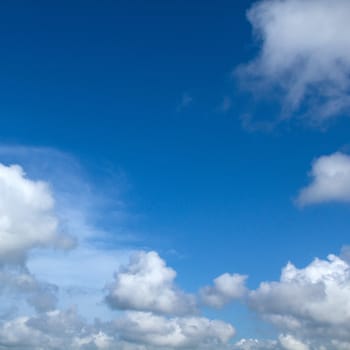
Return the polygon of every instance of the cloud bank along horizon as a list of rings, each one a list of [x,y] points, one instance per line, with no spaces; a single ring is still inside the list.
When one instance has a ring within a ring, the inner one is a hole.
[[[239,349],[315,349],[324,346],[336,349],[346,346],[350,342],[349,333],[350,314],[347,307],[350,303],[350,266],[346,247],[340,256],[332,254],[325,259],[316,259],[303,268],[298,268],[290,262],[282,270],[280,279],[275,281],[262,281],[256,289],[247,288],[249,276],[240,274],[228,268],[223,274],[214,278],[211,285],[199,286],[196,293],[185,292],[176,282],[177,272],[155,251],[138,250],[126,252],[101,250],[98,256],[106,253],[108,263],[115,262],[106,281],[98,279],[86,282],[83,278],[79,281],[59,279],[57,284],[40,279],[30,268],[30,260],[40,252],[46,252],[46,259],[51,253],[55,262],[59,257],[67,263],[63,267],[79,265],[84,261],[83,255],[72,253],[80,250],[85,251],[91,237],[85,240],[71,232],[61,233],[60,228],[60,219],[56,212],[54,195],[49,184],[41,180],[31,180],[19,165],[8,166],[0,164],[0,207],[1,221],[0,240],[2,244],[0,258],[1,298],[8,302],[2,306],[0,329],[1,344],[6,347],[33,349],[64,347],[68,349],[112,349],[116,348],[139,349],[211,348],[216,347]],[[332,155],[320,157],[313,162],[311,184],[300,191],[299,200],[303,205],[335,200],[344,201],[344,192],[337,189],[350,183],[350,174],[347,170],[348,156],[339,152]],[[206,309],[218,310],[237,302],[258,315],[261,319],[275,327],[279,334],[275,339],[236,339],[238,326],[222,320],[209,318],[204,315]],[[74,304],[67,304],[68,298],[62,297],[62,290],[68,290],[71,282],[72,294],[76,288],[84,289],[85,299],[80,302],[76,299]],[[81,316],[87,302],[98,304],[97,319]],[[108,258],[112,252],[116,256],[114,261]],[[62,250],[64,255],[56,255],[58,250]],[[53,269],[49,264],[45,269]]]

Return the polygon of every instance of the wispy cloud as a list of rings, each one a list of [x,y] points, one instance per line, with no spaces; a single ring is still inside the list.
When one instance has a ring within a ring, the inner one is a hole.
[[[253,27],[254,33],[261,46],[258,56],[250,62],[239,67],[236,72],[243,88],[248,89],[257,97],[277,103],[281,105],[279,117],[283,119],[295,116],[301,116],[311,123],[319,126],[338,116],[349,114],[350,110],[350,39],[348,34],[350,30],[350,24],[348,17],[350,10],[350,3],[346,0],[312,0],[308,1],[298,0],[263,0],[254,4],[248,12],[248,18]]]
[[[350,202],[350,156],[343,153],[338,152],[333,154],[319,157],[313,162],[310,174],[311,179],[311,183],[301,190],[297,198],[296,203],[301,206],[330,202]]]
[[[241,350],[257,350],[261,349],[282,350],[336,349],[345,349],[350,346],[349,326],[350,316],[347,306],[350,302],[350,268],[348,260],[347,247],[341,256],[331,254],[325,259],[316,258],[304,267],[300,269],[290,262],[283,268],[279,280],[261,282],[257,289],[248,290],[235,296],[237,297],[263,320],[274,326],[279,334],[277,339],[268,341],[256,339],[242,339],[234,344],[234,349]]]
[[[0,222],[0,237],[7,244],[1,246],[0,255],[2,262],[0,266],[0,298],[7,306],[0,316],[0,344],[5,347],[33,350],[43,346],[47,349],[65,348],[70,350],[87,349],[156,349],[160,347],[173,348],[206,348],[215,344],[225,346],[235,333],[233,326],[223,321],[209,319],[200,315],[196,303],[197,296],[182,291],[175,283],[176,272],[154,251],[131,252],[129,246],[117,245],[112,236],[92,220],[101,210],[107,215],[105,203],[100,197],[94,198],[93,184],[89,183],[73,157],[51,149],[0,146],[0,155],[6,162],[26,164],[30,170],[27,176],[19,165],[0,165],[0,217],[6,219]],[[57,251],[58,238],[68,234],[75,238],[76,244],[70,251]],[[102,321],[93,321],[97,316]],[[115,203],[120,204],[120,198]]]

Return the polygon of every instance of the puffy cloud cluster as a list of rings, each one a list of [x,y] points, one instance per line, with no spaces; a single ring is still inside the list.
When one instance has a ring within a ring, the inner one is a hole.
[[[80,349],[89,350],[104,350],[111,349],[113,344],[113,338],[102,331],[98,329],[98,325],[88,325],[80,318],[74,309],[63,311],[54,310],[34,317],[28,317],[24,316],[13,319],[9,321],[4,321],[0,323],[0,348],[8,348],[22,350],[26,349],[31,350],[44,350],[65,349],[76,350]]]
[[[54,285],[38,280],[35,275],[28,270],[27,263],[28,256],[31,251],[38,248],[57,248],[64,249],[71,248],[74,242],[71,238],[61,233],[59,220],[55,212],[53,195],[47,183],[28,179],[22,168],[16,165],[8,166],[0,164],[0,293],[2,310],[0,325],[0,347],[18,349],[55,349],[60,348],[85,349],[89,347],[75,346],[78,341],[97,345],[88,349],[104,349],[97,335],[89,341],[82,337],[87,328],[85,324],[77,322],[78,318],[75,313],[55,311],[58,302],[57,297],[58,288]],[[31,316],[17,316],[24,311]],[[91,337],[94,331],[86,333]],[[33,309],[27,308],[29,304]]]
[[[90,324],[81,319],[74,308],[64,311],[55,310],[30,317],[26,316],[18,317],[8,321],[0,321],[0,348],[9,348],[19,350],[54,350],[58,349],[79,350],[110,350],[114,349],[137,350],[185,348],[209,348],[213,346],[224,345],[236,333],[232,326],[221,321],[207,319],[200,317],[193,317],[167,318],[150,313],[136,312],[129,312],[113,323],[101,323],[100,321]]]
[[[242,298],[245,294],[247,290],[246,291],[245,283],[247,276],[236,274],[232,274],[226,273],[221,275],[214,279],[214,286],[207,286],[201,289],[200,293],[203,301],[206,304],[213,307],[219,308],[232,301],[233,300]]]
[[[120,313],[116,321],[88,323],[81,318],[76,310],[61,311],[57,309],[59,293],[55,285],[38,280],[28,267],[35,267],[35,271],[42,271],[36,264],[41,263],[52,268],[52,258],[70,259],[54,266],[59,270],[53,276],[67,289],[77,277],[81,284],[82,278],[76,275],[83,268],[69,265],[78,264],[93,257],[94,263],[99,262],[99,267],[93,265],[89,269],[93,276],[111,271],[104,266],[116,261],[109,253],[104,255],[84,246],[77,249],[75,254],[66,255],[48,250],[46,255],[37,255],[38,248],[70,248],[73,242],[70,238],[59,233],[62,227],[57,215],[53,195],[47,183],[28,179],[20,166],[6,166],[0,164],[0,297],[1,301],[0,336],[0,349],[10,348],[20,350],[61,349],[76,350],[80,349],[89,350],[107,349],[138,350],[182,348],[192,347],[196,348],[209,345],[225,344],[236,333],[230,324],[197,316],[183,316],[196,312],[196,297],[180,290],[175,284],[176,272],[165,263],[156,252],[137,252],[131,258],[129,264],[121,267],[116,273],[114,282],[110,284],[106,300],[113,309],[136,311]],[[108,277],[104,275],[98,279],[101,300],[103,296],[103,285]],[[91,285],[90,278],[84,278],[85,288]],[[41,276],[52,281],[52,276],[41,272]],[[74,270],[67,275],[75,278],[67,278],[66,269]],[[97,301],[90,296],[91,303]]]
[[[256,290],[249,291],[245,285],[247,276],[225,273],[214,279],[213,285],[202,288],[199,293],[201,300],[207,305],[218,308],[234,300],[241,300],[264,319],[275,325],[282,332],[278,339],[269,341],[249,339],[243,339],[230,346],[229,341],[236,333],[232,325],[218,320],[211,320],[197,314],[197,297],[180,290],[175,284],[176,272],[155,252],[137,252],[132,255],[128,264],[121,266],[115,274],[113,283],[108,284],[106,302],[112,309],[122,310],[117,319],[108,323],[99,322],[88,323],[81,319],[75,310],[57,311],[57,287],[39,280],[26,266],[28,253],[35,248],[54,247],[68,247],[70,240],[59,233],[59,221],[55,214],[53,197],[47,184],[28,179],[21,168],[17,166],[7,167],[0,164],[0,298],[22,299],[34,308],[24,317],[16,311],[14,316],[0,310],[3,315],[0,324],[0,348],[25,349],[29,350],[65,348],[69,350],[82,349],[104,349],[139,350],[226,347],[239,350],[267,349],[276,350],[321,350],[323,345],[330,350],[346,349],[350,347],[350,265],[346,259],[331,254],[327,260],[316,259],[306,267],[300,269],[289,263],[282,271],[279,281],[262,282]],[[317,159],[314,163],[311,174],[313,181],[309,186],[302,190],[298,200],[303,205],[333,200],[349,201],[350,197],[348,186],[350,175],[350,158],[341,152]]]
[[[242,339],[234,344],[233,349],[236,350],[310,350],[309,346],[293,336],[289,334],[281,334],[277,340],[270,340],[248,339]],[[322,348],[318,349],[321,350]]]
[[[170,348],[196,348],[200,346],[213,346],[227,343],[230,338],[235,334],[234,328],[230,325],[222,321],[212,320],[202,317],[185,317],[167,318],[150,313],[140,312],[128,312],[124,318],[117,321],[117,328],[121,333],[121,335],[124,340],[152,346]]]
[[[246,276],[225,274],[214,280],[214,286],[202,288],[202,298],[208,297],[207,303],[211,306],[218,307],[233,299],[238,298],[244,303],[263,320],[272,324],[281,333],[276,340],[242,339],[233,344],[233,349],[242,350],[257,350],[261,349],[282,350],[333,350],[350,349],[350,269],[348,249],[346,246],[341,257],[331,254],[324,260],[317,258],[303,268],[298,268],[290,262],[282,270],[280,280],[262,282],[256,290],[247,290],[245,286]],[[233,292],[230,296],[228,291]]]
[[[235,333],[234,329],[230,324],[216,320],[210,320],[204,317],[196,316],[187,316],[195,311],[195,297],[184,293],[175,286],[176,271],[166,265],[165,261],[154,251],[148,252],[141,251],[134,254],[130,259],[129,264],[122,266],[116,274],[114,283],[109,286],[109,293],[106,301],[114,308],[125,310],[136,310],[127,312],[115,322],[115,328],[123,342],[143,346],[147,348],[195,348],[226,344]],[[175,317],[173,315],[184,315]]]
[[[23,264],[29,251],[34,248],[49,247],[70,248],[73,243],[71,239],[58,233],[58,220],[54,213],[54,202],[53,197],[47,184],[41,181],[34,181],[27,179],[24,172],[20,166],[15,165],[11,166],[7,166],[0,164],[0,263],[5,264]]]
[[[281,348],[279,345],[278,341],[274,340],[268,340],[250,339],[242,338],[237,342],[233,345],[233,349],[236,350],[280,350]]]
[[[308,350],[310,349],[309,345],[304,343],[290,334],[281,334],[277,340],[269,340],[247,339],[242,339],[232,346],[236,350]],[[319,350],[323,349],[321,347]]]
[[[322,349],[322,345],[333,350],[344,348],[350,344],[350,267],[346,259],[330,254],[327,260],[316,259],[304,268],[299,269],[289,262],[283,269],[279,281],[264,282],[255,290],[247,290],[245,283],[247,276],[226,273],[216,278],[212,286],[203,287],[199,292],[203,302],[210,306],[220,307],[236,299],[243,301],[263,319],[273,324],[282,332],[278,339],[269,341],[249,339],[242,339],[231,346],[235,349],[249,350],[260,349],[283,350],[311,350]],[[173,305],[181,305],[180,300],[188,302],[188,296],[174,287],[175,272],[154,252],[138,252],[131,258],[130,262],[116,273],[115,283],[110,286],[108,298],[114,307],[125,310],[137,310],[124,313],[114,324],[115,330],[124,344],[143,346],[147,349],[154,348],[200,348],[215,344],[224,346],[235,333],[234,328],[230,325],[220,321],[213,321],[199,316],[186,316],[176,317],[172,315],[178,313]],[[167,314],[165,317],[157,313]],[[144,289],[139,293],[138,288]]]
[[[195,301],[193,296],[186,294],[178,289],[174,283],[176,272],[171,268],[166,266],[165,262],[155,251],[147,252],[140,251],[136,253],[132,256],[128,265],[122,266],[116,274],[114,283],[109,286],[109,293],[107,297],[107,302],[113,307],[118,309],[127,310],[150,311],[167,314],[182,314],[194,312],[195,306]]]
[[[204,317],[189,315],[196,311],[196,303],[195,296],[187,294],[177,288],[175,284],[176,271],[166,265],[165,261],[154,251],[148,252],[139,251],[132,255],[128,264],[121,267],[115,275],[115,282],[109,286],[109,293],[106,299],[110,307],[122,310],[135,310],[128,311],[115,322],[115,328],[121,340],[129,344],[144,346],[148,349],[153,348],[193,348],[213,346],[226,344],[235,333],[234,329],[230,324],[216,320],[210,320]],[[231,275],[229,280],[218,284],[221,286],[227,282],[226,291],[232,287]]]
[[[286,350],[309,350],[309,346],[301,341],[297,339],[291,335],[287,334],[288,335],[280,335],[279,337],[279,341],[282,347]]]
[[[265,319],[273,323],[280,329],[294,336],[280,337],[280,343],[287,349],[308,349],[308,345],[299,339],[305,339],[313,344],[323,345],[327,344],[332,349],[331,343],[337,342],[350,343],[350,266],[346,261],[336,255],[329,255],[327,260],[316,259],[305,268],[299,269],[290,263],[282,270],[280,281],[272,282],[262,282],[258,289],[250,292],[249,299],[249,305]]]
[[[249,88],[269,96],[277,96],[282,102],[284,116],[289,116],[294,112],[299,111],[304,113],[315,122],[319,123],[342,113],[349,113],[350,107],[350,39],[348,34],[350,30],[350,24],[348,17],[350,10],[350,4],[348,0],[263,0],[254,4],[248,13],[248,18],[253,28],[255,34],[261,43],[261,51],[256,59],[238,69],[238,73],[243,81]]]
[[[330,350],[346,349],[350,347],[350,266],[346,259],[331,254],[327,260],[316,259],[306,267],[299,269],[290,263],[284,268],[279,281],[262,282],[256,290],[249,291],[245,285],[247,276],[226,273],[215,278],[212,285],[201,288],[199,296],[206,305],[218,308],[234,300],[241,300],[264,319],[277,326],[282,334],[275,340],[242,339],[234,344],[229,343],[235,332],[234,326],[222,321],[209,319],[198,314],[197,297],[180,290],[175,284],[176,272],[155,252],[137,252],[132,255],[128,264],[121,266],[115,274],[113,282],[108,285],[106,300],[111,309],[123,310],[114,321],[89,323],[80,318],[76,310],[57,311],[57,287],[39,280],[26,266],[28,253],[34,248],[53,247],[62,247],[59,222],[55,214],[53,196],[45,183],[27,179],[22,169],[17,166],[8,167],[0,166],[0,240],[4,242],[0,251],[0,298],[8,297],[22,299],[34,308],[24,316],[20,316],[19,310],[9,315],[1,309],[2,317],[0,324],[0,348],[11,348],[19,350],[62,349],[75,350],[82,349],[87,350],[110,349],[133,350],[230,348],[237,350],[269,349],[274,350],[321,350],[323,346]],[[337,153],[327,157],[322,157],[315,161],[312,172],[313,183],[301,192],[299,199],[302,205],[328,200],[347,200],[348,156]]]
[[[11,307],[10,299],[14,305],[19,305],[23,300],[38,312],[43,312],[55,308],[57,301],[57,287],[51,284],[40,281],[27,269],[27,256],[34,248],[61,248],[66,249],[72,247],[74,241],[69,237],[59,233],[59,221],[55,213],[53,196],[47,183],[28,179],[22,168],[18,165],[6,166],[0,163],[0,295],[3,299],[7,299],[7,307]]]
[[[297,200],[297,203],[303,206],[307,205],[333,201],[346,202],[350,202],[350,157],[342,153],[338,152],[327,156],[322,156],[314,161],[310,175],[313,181],[308,186],[301,190]]]

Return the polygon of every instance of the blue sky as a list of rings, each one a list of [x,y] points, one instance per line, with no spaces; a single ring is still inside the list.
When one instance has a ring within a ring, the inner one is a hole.
[[[6,1],[0,4],[0,108],[1,118],[0,149],[2,193],[0,216],[14,222],[25,222],[26,229],[0,222],[0,240],[6,248],[0,249],[0,271],[7,286],[1,293],[0,349],[39,349],[37,343],[25,344],[23,328],[49,350],[58,344],[68,349],[117,349],[136,350],[221,347],[236,349],[277,349],[292,350],[345,349],[350,343],[347,330],[349,300],[343,297],[350,289],[350,265],[347,254],[350,189],[349,127],[350,95],[350,27],[343,15],[350,12],[348,1],[300,0],[220,1],[131,1],[38,1],[34,2]],[[48,319],[63,324],[60,335],[44,336],[42,326]],[[335,294],[347,305],[336,320],[324,320],[320,315],[337,309]],[[39,222],[46,223],[51,217],[57,219],[57,227],[40,236]],[[10,282],[30,275],[34,287],[27,289]],[[321,294],[312,294],[320,284],[324,297],[309,310],[305,305]],[[180,327],[183,339],[171,333],[159,334],[164,327]],[[298,306],[290,305],[285,291],[295,288]],[[199,331],[193,339],[185,332],[191,321]],[[57,300],[54,306],[37,307],[36,300]],[[77,333],[70,341],[66,333],[72,322]],[[315,336],[322,331],[324,323],[330,331],[320,340]],[[212,281],[226,273],[227,279],[222,278],[222,289]],[[18,238],[10,245],[7,230]],[[25,201],[27,190],[33,195],[30,205]],[[80,326],[79,315],[83,315],[88,325]],[[290,260],[299,269],[297,273],[287,265]],[[48,185],[43,190],[37,186],[39,179]],[[5,332],[8,327],[15,330],[12,338]],[[11,303],[14,298],[21,300],[15,309]],[[142,328],[150,321],[157,329]],[[213,319],[226,323],[207,325]],[[100,317],[100,325],[93,323],[93,317]],[[23,170],[8,168],[17,163]],[[57,240],[56,234],[65,238],[64,243]],[[145,290],[137,300],[137,289]],[[51,208],[46,197],[56,202]],[[261,285],[266,280],[267,292]]]

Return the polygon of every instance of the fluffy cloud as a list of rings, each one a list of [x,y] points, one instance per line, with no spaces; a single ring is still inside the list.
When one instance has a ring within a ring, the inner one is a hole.
[[[235,332],[233,327],[226,323],[201,317],[163,317],[153,313],[184,314],[196,312],[195,297],[187,294],[178,289],[175,284],[176,272],[165,263],[156,252],[139,252],[133,255],[129,263],[119,269],[115,276],[115,280],[109,287],[108,301],[114,308],[147,311],[153,312],[128,312],[119,314],[119,319],[115,322],[100,322],[88,323],[83,320],[75,309],[64,311],[57,310],[57,305],[67,305],[65,300],[56,300],[63,295],[53,283],[68,290],[71,286],[89,289],[93,284],[96,299],[88,296],[87,308],[95,311],[94,303],[100,302],[102,298],[102,288],[112,266],[119,266],[121,261],[125,259],[125,253],[114,256],[115,251],[104,254],[103,248],[92,250],[88,238],[96,238],[96,231],[92,230],[92,235],[79,232],[80,246],[70,253],[48,249],[44,250],[36,248],[69,248],[72,241],[61,233],[62,217],[71,220],[71,215],[62,215],[55,204],[51,190],[47,183],[29,179],[20,166],[0,166],[0,330],[0,349],[10,348],[18,350],[51,350],[58,349],[79,350],[109,350],[118,348],[124,350],[146,350],[189,347],[196,348],[221,345],[225,345]],[[104,319],[111,319],[110,315],[112,311],[105,308],[107,312],[100,312]],[[86,226],[78,224],[72,232],[77,228],[85,230]],[[74,226],[66,223],[65,228]],[[89,267],[91,260],[95,263]],[[42,282],[41,279],[51,282]],[[80,306],[85,305],[79,301]]]
[[[101,350],[112,349],[113,339],[94,325],[88,325],[79,317],[74,309],[64,311],[55,310],[36,317],[28,317],[24,316],[0,323],[0,348],[9,349],[7,348],[22,350],[48,350],[63,349],[76,350],[80,349],[89,350]]]
[[[199,348],[206,349],[221,345],[225,346],[235,332],[234,328],[229,324],[219,321],[198,317],[167,318],[143,312],[129,312],[113,323],[104,323],[97,321],[92,324],[87,323],[80,317],[75,309],[71,309],[64,311],[55,310],[32,317],[23,316],[0,322],[0,349],[33,350],[55,350],[59,349],[76,350],[111,350],[115,349],[132,350],[174,349],[185,348]]]
[[[194,298],[190,295],[188,295],[177,289],[174,283],[176,272],[171,268],[166,266],[165,261],[161,259],[157,253],[153,252],[137,252],[132,256],[128,265],[122,266],[116,274],[114,283],[108,287],[109,293],[106,300],[111,307],[119,309],[127,310],[150,311],[169,314],[179,314],[190,313],[194,311],[195,306]]]
[[[309,346],[306,344],[305,344],[291,335],[280,335],[279,337],[279,341],[282,346],[285,350],[309,350]]]
[[[227,343],[231,337],[235,334],[234,328],[229,324],[215,320],[211,320],[201,317],[188,317],[172,318],[168,319],[164,317],[155,315],[151,313],[139,312],[128,312],[124,318],[117,321],[116,326],[123,339],[130,342],[134,342],[147,345],[165,348],[196,348],[200,346],[213,346]]]
[[[11,263],[16,267],[20,266],[33,277],[39,281],[41,291],[47,290],[48,294],[39,293],[35,296],[31,291],[20,293],[18,289],[11,294],[8,287],[7,297],[14,301],[16,306],[15,295],[21,300],[20,308],[27,308],[25,298],[32,304],[51,304],[50,309],[54,304],[54,300],[58,297],[60,307],[68,308],[72,305],[78,305],[82,315],[88,319],[98,317],[110,319],[114,316],[114,311],[107,308],[102,301],[105,293],[103,289],[107,281],[111,279],[116,268],[127,260],[131,252],[125,248],[127,241],[138,239],[129,232],[129,214],[126,210],[120,192],[122,185],[116,174],[108,173],[108,185],[103,175],[99,176],[98,183],[91,182],[89,177],[77,159],[70,155],[51,148],[12,146],[0,146],[0,159],[7,164],[21,164],[25,172],[21,170],[22,177],[25,183],[33,184],[42,183],[43,192],[50,198],[51,206],[47,211],[36,212],[38,222],[45,222],[47,216],[51,216],[57,224],[53,234],[58,238],[45,245],[33,244],[24,251],[21,257],[12,256]],[[72,235],[78,244],[69,250],[56,248],[73,241],[64,236],[67,234]],[[32,209],[16,202],[16,206],[28,212],[28,216],[33,217]],[[0,313],[10,309],[5,300],[0,305]],[[108,232],[100,225],[108,220],[108,227],[113,227],[113,232]],[[57,286],[57,293],[46,288],[48,284]],[[10,193],[19,192],[18,201],[22,198],[20,188]],[[29,228],[34,232],[41,233],[33,225]],[[4,258],[2,263],[9,262],[9,258]],[[50,235],[50,231],[46,231],[43,236]],[[34,179],[45,179],[43,183]],[[112,190],[109,181],[114,183]],[[18,239],[24,242],[25,236]],[[0,258],[0,271],[2,266]]]
[[[298,350],[321,349],[323,345],[328,349],[335,350],[345,348],[350,341],[350,266],[345,259],[334,255],[329,255],[327,260],[316,259],[305,267],[300,269],[289,263],[283,269],[279,281],[264,282],[255,290],[248,291],[245,286],[246,276],[224,274],[215,279],[213,286],[204,287],[200,292],[202,298],[208,305],[219,307],[232,300],[241,298],[253,310],[265,320],[276,326],[282,333],[277,340],[268,341],[249,339],[242,339],[231,346],[235,349],[248,350],[260,349],[283,350]],[[174,285],[175,271],[166,266],[165,262],[154,252],[139,252],[132,257],[129,264],[121,268],[115,277],[115,283],[110,286],[108,300],[115,308],[137,310],[127,312],[114,323],[114,329],[120,340],[118,346],[128,349],[146,350],[156,348],[168,349],[173,348],[204,348],[212,346],[224,346],[234,334],[233,327],[220,321],[214,321],[201,317],[168,317],[157,315],[157,313],[176,313],[176,308],[184,310],[184,305],[192,299],[178,291]]]
[[[350,202],[350,156],[340,153],[335,153],[328,156],[322,156],[314,161],[310,175],[312,178],[312,183],[301,191],[296,202],[301,205],[306,205],[332,201]]]
[[[276,96],[282,99],[284,117],[298,111],[304,113],[315,122],[320,123],[341,113],[348,113],[350,109],[350,39],[348,34],[350,30],[350,24],[348,17],[350,10],[350,4],[348,0],[263,0],[254,4],[248,13],[248,18],[253,27],[256,37],[261,41],[261,51],[256,59],[238,69],[242,82],[255,91],[259,91],[269,97]]]
[[[207,286],[200,290],[200,294],[203,301],[206,304],[213,307],[219,308],[232,301],[232,300],[242,298],[246,292],[245,282],[247,278],[247,276],[236,274],[230,274],[226,273],[214,279],[214,286]]]
[[[279,281],[263,282],[255,291],[248,291],[245,286],[246,276],[226,273],[216,278],[212,285],[200,289],[200,296],[207,305],[220,307],[233,300],[241,298],[264,319],[277,326],[283,334],[273,341],[243,339],[233,344],[229,342],[235,331],[231,324],[198,316],[184,315],[196,311],[195,298],[178,289],[175,283],[176,272],[165,263],[156,252],[138,252],[131,257],[129,263],[119,268],[112,283],[108,287],[107,301],[114,309],[135,310],[119,314],[117,321],[86,323],[75,310],[62,311],[56,310],[57,305],[68,305],[57,300],[57,287],[49,283],[55,283],[68,289],[75,283],[87,289],[94,285],[95,299],[88,295],[85,305],[93,314],[95,310],[93,304],[101,301],[103,285],[113,266],[118,266],[126,258],[125,253],[115,258],[115,251],[104,254],[104,250],[91,250],[86,239],[80,248],[68,254],[46,250],[45,254],[35,248],[54,247],[67,247],[70,240],[61,235],[52,193],[46,183],[28,179],[19,166],[0,166],[0,349],[33,350],[52,350],[57,349],[80,350],[145,350],[191,348],[206,349],[213,348],[245,350],[263,349],[280,350],[337,350],[350,349],[350,266],[345,256],[349,255],[346,249],[342,258],[332,255],[326,260],[316,259],[305,268],[299,269],[289,263],[283,270]],[[311,174],[314,181],[300,193],[299,201],[302,205],[329,200],[350,200],[347,190],[347,175],[350,171],[349,157],[340,153],[316,159]],[[105,320],[116,317],[104,306],[107,311],[100,314]],[[97,262],[98,266],[89,266],[90,261]],[[19,308],[11,310],[13,304]],[[29,261],[26,255],[31,252]]]
[[[20,166],[6,166],[0,163],[0,293],[0,297],[6,300],[7,307],[11,307],[11,303],[17,306],[24,300],[38,312],[43,312],[55,308],[57,301],[57,287],[51,284],[40,281],[28,270],[26,263],[29,252],[35,248],[51,247],[56,248],[70,248],[74,241],[67,236],[59,233],[59,221],[55,214],[54,207],[54,199],[47,183],[28,179]]]
[[[297,345],[297,339],[308,339],[316,343],[326,344],[332,341],[350,341],[350,266],[346,261],[334,255],[329,255],[327,260],[316,259],[305,268],[299,269],[290,263],[282,270],[280,281],[276,282],[263,282],[257,290],[249,292],[249,305],[263,317],[285,331],[297,338],[288,337],[280,338],[281,344],[287,349],[307,349],[306,345]]]
[[[54,213],[54,200],[47,184],[40,181],[34,181],[27,179],[21,167],[15,165],[11,166],[7,166],[0,164],[0,263],[23,263],[29,251],[34,248],[47,247],[52,247],[69,248],[73,243],[70,238],[58,234],[58,221]]]
[[[293,336],[289,334],[286,335],[280,334],[277,340],[270,340],[248,339],[242,339],[234,344],[233,348],[239,350],[309,350],[309,346],[305,344]]]
[[[278,341],[274,340],[265,340],[251,339],[247,339],[243,338],[234,344],[233,349],[238,350],[279,350],[280,348]]]

